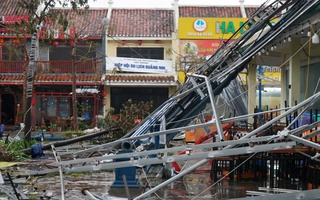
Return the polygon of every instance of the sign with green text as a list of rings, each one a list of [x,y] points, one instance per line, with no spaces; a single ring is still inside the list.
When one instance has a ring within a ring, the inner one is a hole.
[[[244,28],[240,29],[247,20],[247,18],[179,18],[178,35],[179,39],[228,39],[239,29],[239,34],[234,39],[241,36],[245,32]]]

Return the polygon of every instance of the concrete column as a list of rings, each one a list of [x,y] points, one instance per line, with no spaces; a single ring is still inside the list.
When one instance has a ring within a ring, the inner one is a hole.
[[[108,3],[109,5],[107,15],[104,22],[103,21],[105,28],[104,26],[103,40],[102,44],[103,46],[104,62],[103,66],[105,68],[101,71],[103,71],[103,76],[102,81],[106,80],[105,79],[106,71],[106,66],[108,54],[108,37],[109,27],[111,19],[112,10],[113,0],[109,0]],[[110,108],[110,87],[105,85],[104,86],[104,90],[108,91],[107,92],[107,96],[104,97],[104,101],[107,103],[103,106],[103,116],[107,115],[106,114],[106,109],[109,108]]]
[[[178,30],[179,12],[179,0],[173,0],[172,5],[172,7],[174,11],[174,30],[172,34],[172,52],[179,52],[180,44],[178,36]],[[172,53],[172,57],[173,65],[175,66],[173,66],[176,71],[180,70],[176,68],[179,57],[176,53]]]
[[[106,105],[104,107],[104,117],[106,113],[105,111],[111,107],[111,90],[110,86],[105,86],[106,94],[105,99],[106,97]]]
[[[293,106],[295,105],[295,101],[297,101],[297,103],[300,103],[300,52],[296,53],[299,49],[300,48],[300,44],[298,39],[294,39],[291,43],[291,54],[289,62],[289,86],[288,84],[289,90],[289,97],[288,102],[289,106]]]
[[[103,25],[105,26],[104,29],[104,45],[103,43],[104,47],[104,58],[106,64],[106,60],[108,56],[108,51],[107,53],[108,45],[108,34],[110,26],[108,25],[110,25],[112,10],[113,1],[111,0],[109,0],[108,3],[109,5],[107,15],[105,21]]]
[[[240,6],[241,14],[243,18],[247,18],[246,11],[245,10],[244,1],[246,0],[239,0]]]
[[[170,86],[168,92],[168,97],[171,97],[177,90],[178,89],[177,86]]]
[[[178,31],[178,27],[179,11],[179,4],[178,6],[179,0],[175,0],[172,2],[172,6],[174,11],[174,32],[177,32]]]
[[[254,110],[256,106],[256,76],[257,66],[255,65],[250,65],[248,68],[247,82],[248,90],[248,114],[250,114],[254,113]],[[249,123],[253,123],[253,118],[248,120]]]
[[[181,69],[177,69],[177,63],[179,62],[180,56],[177,54],[173,52],[177,52],[181,51],[179,49],[180,45],[180,41],[178,37],[178,34],[175,32],[173,32],[172,35],[172,44],[170,45],[172,45],[171,49],[172,47],[172,51],[173,53],[171,55],[172,63],[173,61],[173,66],[176,71],[178,71]]]
[[[281,67],[281,100],[280,104],[281,108],[284,108],[285,106],[285,100],[287,100],[287,94],[288,82],[287,78],[286,73],[287,66],[286,65]]]

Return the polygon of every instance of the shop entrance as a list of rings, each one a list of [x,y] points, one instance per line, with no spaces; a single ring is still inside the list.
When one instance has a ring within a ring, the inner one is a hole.
[[[15,113],[14,109],[15,101],[15,100],[12,94],[1,94],[1,123],[3,123],[6,125],[14,125],[15,117],[14,119]]]

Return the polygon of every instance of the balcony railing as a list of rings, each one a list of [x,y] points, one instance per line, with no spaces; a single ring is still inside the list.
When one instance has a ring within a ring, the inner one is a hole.
[[[39,73],[72,73],[72,61],[37,61],[36,64],[36,72]],[[86,61],[76,61],[75,64],[76,73],[101,73],[102,71],[102,61],[95,61],[90,60]],[[27,61],[0,61],[0,73],[21,73],[23,72],[25,67],[29,65]]]

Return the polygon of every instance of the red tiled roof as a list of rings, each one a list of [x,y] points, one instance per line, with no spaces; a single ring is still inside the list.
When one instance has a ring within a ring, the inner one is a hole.
[[[173,10],[147,9],[112,9],[112,15],[110,25],[109,36],[114,37],[170,37],[174,29],[174,21]]]
[[[93,37],[98,36],[98,39],[101,39],[103,28],[101,24],[101,20],[107,16],[108,9],[82,9],[74,10],[68,8],[64,9],[53,9],[49,11],[52,13],[48,13],[49,18],[51,16],[51,21],[55,21],[52,19],[60,14],[65,15],[68,22],[68,28],[75,28],[76,34],[84,36],[89,36]],[[22,0],[0,0],[0,16],[29,16],[28,9],[24,9],[17,3]],[[62,26],[55,23],[51,23],[45,20],[44,28],[53,28],[62,30]],[[33,4],[28,4],[31,5]]]
[[[245,7],[245,12],[246,10],[247,17],[249,17],[255,13],[258,9],[260,7]]]
[[[159,37],[170,38],[174,28],[174,11],[170,9],[135,9],[113,8],[111,17],[109,33],[109,37]],[[92,37],[96,36],[100,38],[102,34],[102,29],[101,20],[107,16],[108,9],[80,9],[76,11],[69,9],[56,9],[52,12],[56,15],[59,13],[64,13],[68,19],[68,28],[76,28],[76,34],[87,35]],[[179,11],[180,17],[206,17],[237,18],[242,17],[240,9],[240,6],[213,6],[209,7],[193,6],[180,6]],[[0,15],[27,15],[28,13],[27,9],[23,9],[17,4],[18,0],[0,0]],[[252,15],[258,7],[246,7],[247,16]]]
[[[50,85],[54,84],[56,85],[63,84],[68,85],[72,84],[72,75],[70,74],[43,74],[39,75],[35,75],[35,79],[34,80],[35,84],[39,84],[46,85],[46,84]],[[101,75],[81,75],[77,74],[77,78],[76,80],[77,84],[86,85],[102,85],[103,83],[101,80]],[[13,85],[22,85],[23,83],[23,74],[0,74],[0,81],[2,84]]]
[[[0,16],[9,15],[28,15],[28,10],[26,9],[21,8],[21,6],[17,3],[22,0],[0,0]]]
[[[102,19],[106,17],[107,15],[108,10],[106,9],[80,9],[76,10],[66,9],[54,9],[56,10],[52,10],[53,15],[63,14],[68,21],[68,27],[66,28],[72,28],[75,30],[75,34],[77,35],[84,36],[88,36],[92,37],[97,36],[101,39],[103,28],[101,24]],[[62,28],[62,26],[60,25],[47,24],[46,27],[51,27],[49,28],[57,27]]]
[[[3,84],[2,82],[13,82],[11,83],[21,82],[22,84],[23,80],[23,75],[12,74],[2,73],[0,75],[0,82]]]
[[[180,6],[179,9],[179,13],[180,17],[200,17],[221,18],[242,18],[243,16],[242,17],[240,6],[209,6],[205,7],[197,6]],[[245,7],[245,10],[248,18],[250,16],[260,7]]]
[[[202,17],[221,18],[240,18],[242,17],[241,13],[240,6],[216,6],[208,7],[210,6],[205,7],[193,6],[180,6],[179,9],[179,13],[180,17]]]
[[[160,84],[169,85],[174,85],[176,84],[175,80],[175,76],[171,75],[119,75],[115,74],[117,75],[106,75],[105,78],[105,82],[107,85],[114,84],[125,84],[123,83],[129,84],[129,83],[134,85],[135,84],[143,84],[143,83],[147,84],[151,84],[162,85]]]
[[[105,83],[108,84],[122,83],[131,84],[139,84],[144,83],[162,85],[160,84],[167,85],[175,85],[175,75],[105,75]],[[72,74],[39,74],[41,75],[36,75],[34,80],[35,84],[48,85],[68,85],[72,84]],[[77,74],[77,81],[76,79],[77,84],[86,85],[101,85],[105,84],[101,80],[101,75],[81,75]],[[13,85],[23,85],[23,74],[0,74],[0,81],[2,84]]]
[[[46,82],[63,83],[71,83],[72,79],[72,75],[70,74],[64,74],[58,75],[48,74],[46,75],[37,75],[35,78],[35,82],[42,83]],[[81,82],[81,84],[87,84],[85,83],[96,84],[101,84],[101,75],[81,75],[77,74],[76,81],[77,83]]]

